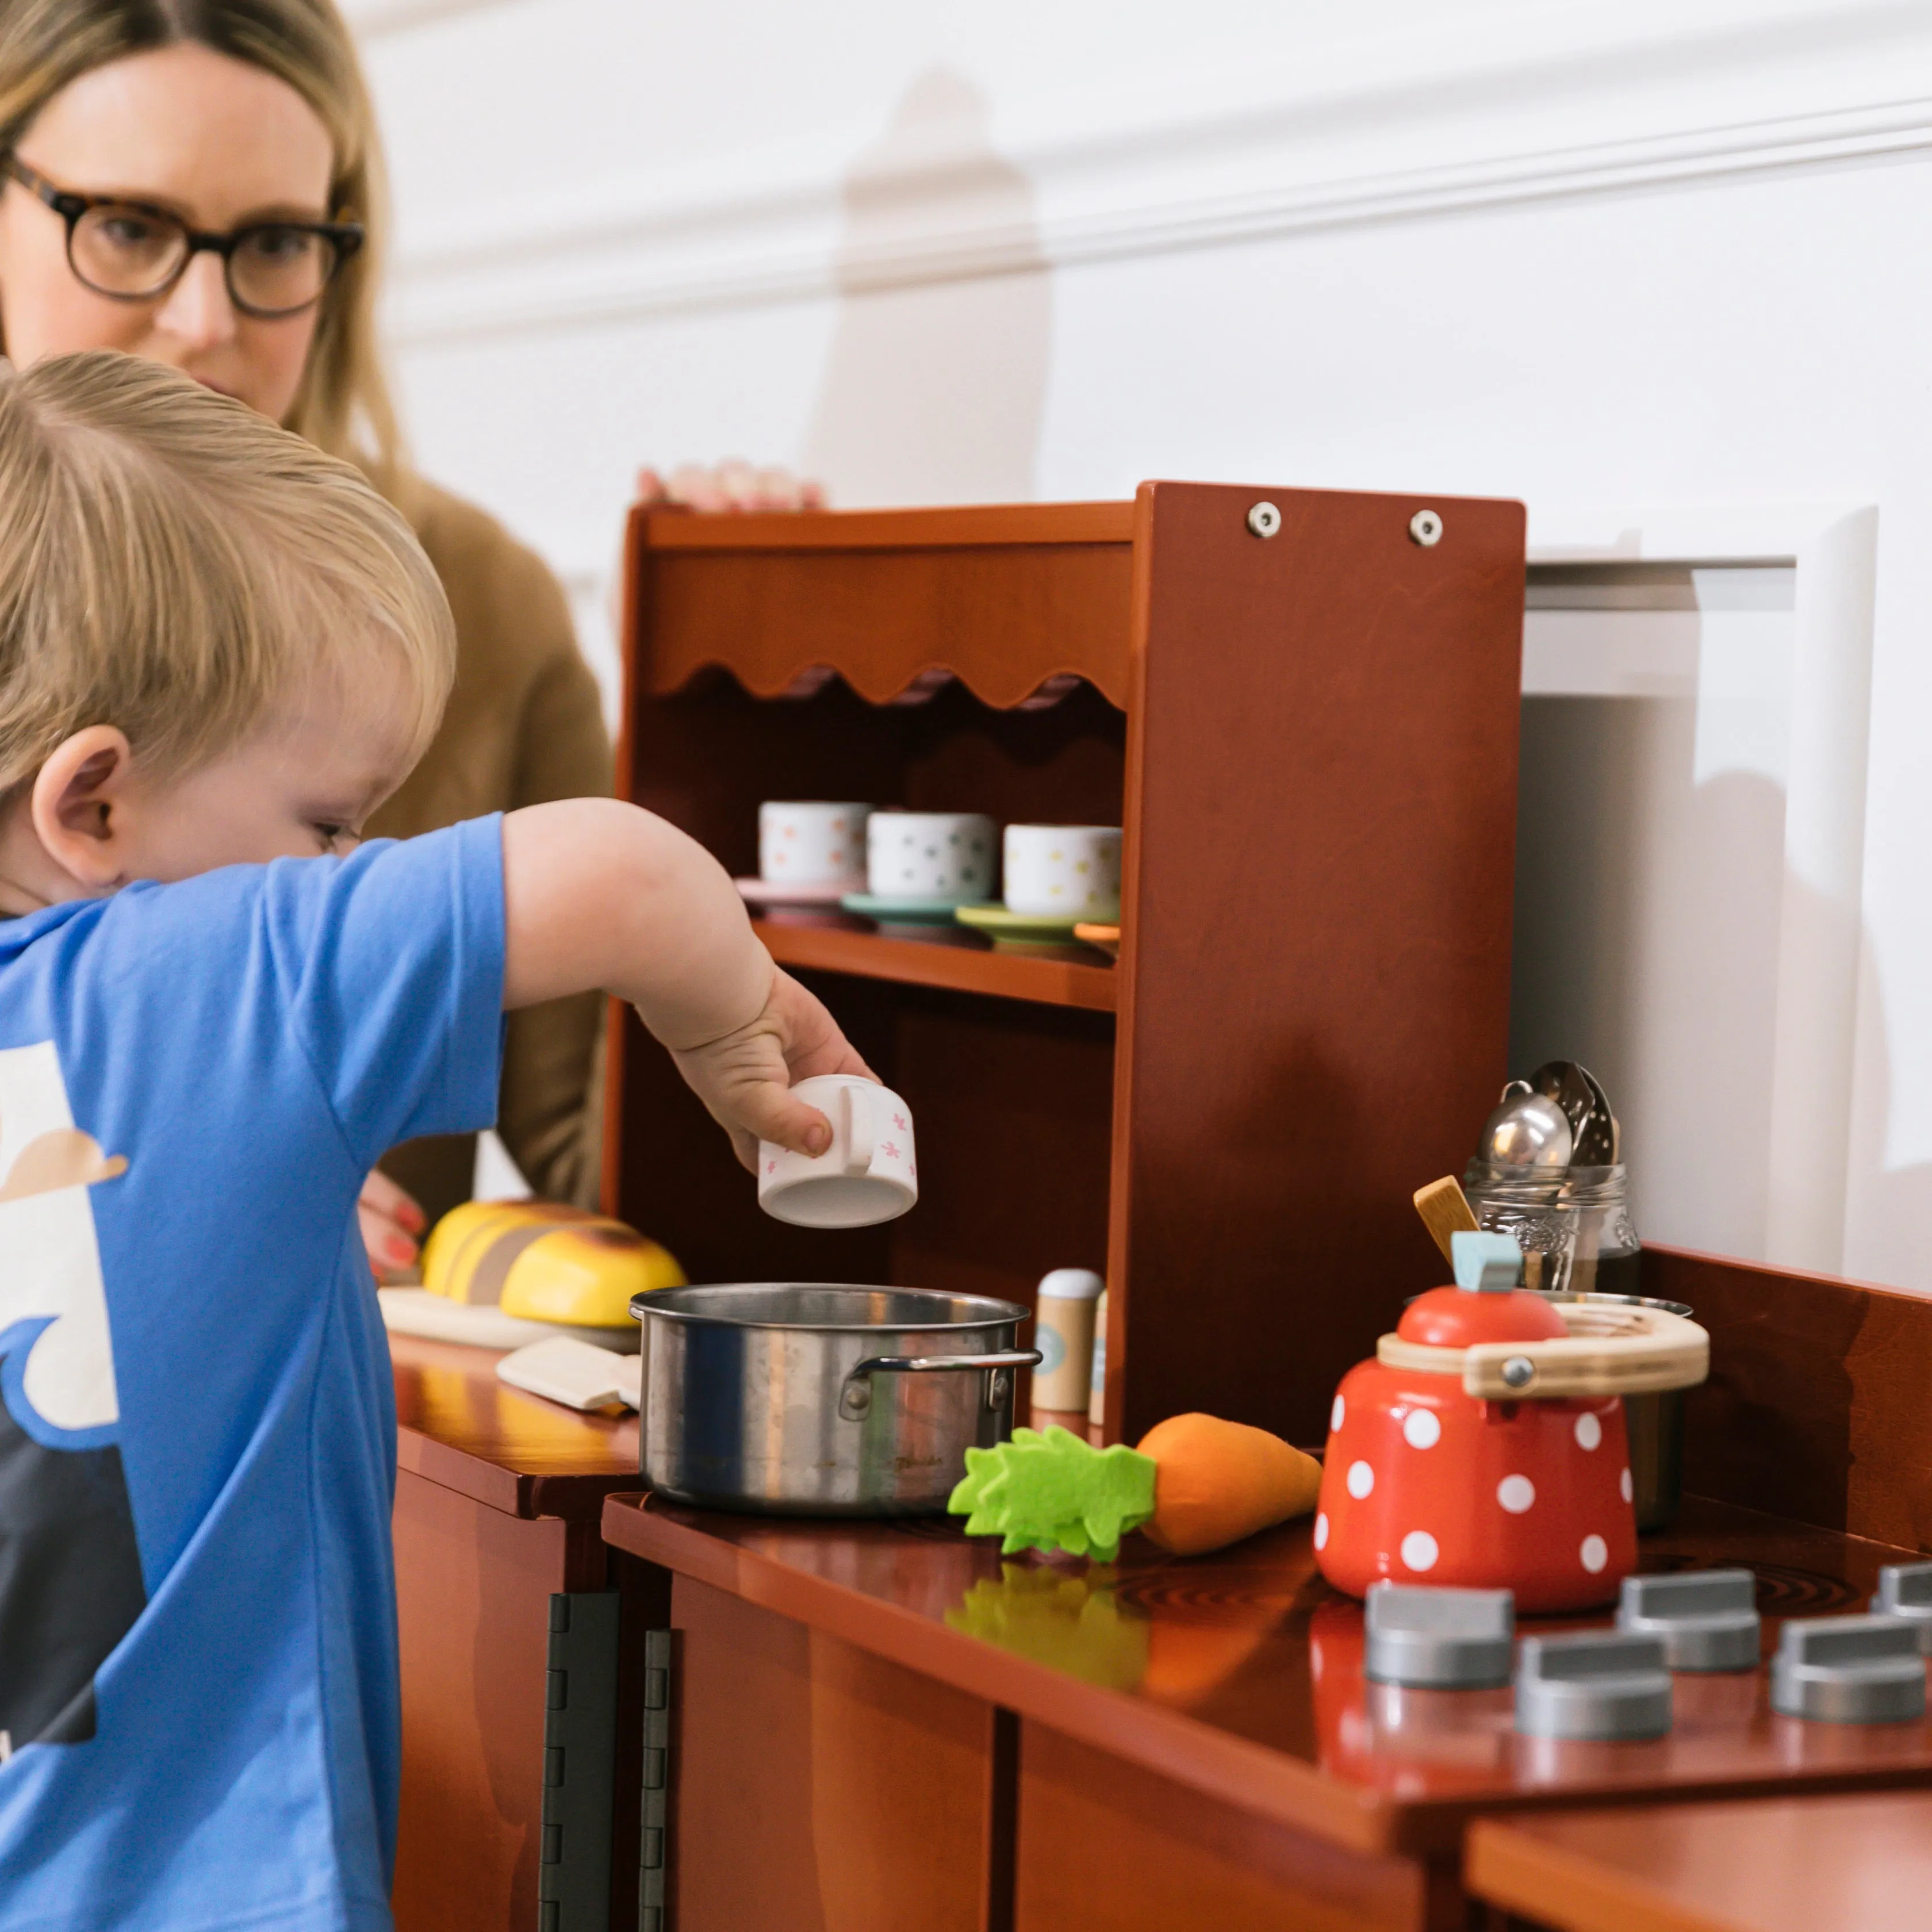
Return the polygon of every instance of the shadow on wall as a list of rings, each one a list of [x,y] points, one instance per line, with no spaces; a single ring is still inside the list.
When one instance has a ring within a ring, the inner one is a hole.
[[[1732,771],[1694,782],[1695,698],[1681,699],[1528,697],[1523,707],[1510,1052],[1513,1076],[1556,1058],[1580,1059],[1603,1079],[1622,1119],[1640,1232],[1649,1238],[1756,1259],[1765,1255],[1780,928],[1786,902],[1784,790],[1767,777]]]
[[[1823,933],[1846,915],[1786,869],[1784,789],[1761,775],[1730,770],[1697,783],[1692,776],[1694,701],[1538,697],[1524,702],[1510,1058],[1513,1074],[1555,1058],[1580,1058],[1603,1078],[1623,1120],[1638,1229],[1647,1239],[1751,1259],[1766,1259],[1774,1214],[1772,1132],[1780,938]],[[1883,998],[1868,934],[1861,934],[1860,1040],[1852,1144],[1817,1156],[1843,1162],[1846,1188],[1841,1270],[1852,1277],[1932,1293],[1932,1163],[1886,1172],[1882,1160],[1892,1082]]]
[[[1850,1184],[1844,1273],[1855,1279],[1932,1294],[1932,1163],[1920,1162],[1888,1171],[1885,1165],[1886,1144],[1893,1098],[1892,1063],[1884,997],[1868,929],[1861,934],[1859,1005],[1861,1020]]]
[[[806,472],[826,478],[838,506],[1022,500],[1033,496],[1051,344],[1052,288],[1038,243],[1030,181],[992,150],[987,98],[970,81],[937,69],[914,81],[883,138],[859,159],[847,181],[837,265],[841,308],[817,409],[802,458]],[[949,281],[949,236],[996,238],[1004,272]]]

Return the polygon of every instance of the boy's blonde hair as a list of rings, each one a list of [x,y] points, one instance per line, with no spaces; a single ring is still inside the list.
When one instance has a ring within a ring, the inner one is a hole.
[[[454,673],[454,626],[439,579],[403,518],[352,466],[174,370],[112,351],[92,351],[45,360],[19,374],[0,361],[0,796],[28,781],[62,740],[92,724],[118,726],[145,768],[172,774],[207,763],[322,688],[370,691],[400,781],[434,735]]]

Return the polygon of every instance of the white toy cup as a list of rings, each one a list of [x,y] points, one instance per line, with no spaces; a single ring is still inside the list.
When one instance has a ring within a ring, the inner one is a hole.
[[[1030,916],[1113,922],[1119,918],[1122,832],[1115,826],[1013,824],[1006,826],[1004,836],[1005,903],[1010,913]]]
[[[808,1078],[795,1084],[792,1093],[825,1114],[833,1128],[832,1142],[817,1157],[794,1153],[767,1142],[759,1144],[758,1190],[760,1207],[776,1219],[803,1227],[844,1228],[876,1224],[902,1216],[914,1205],[919,1196],[910,1112],[901,1096],[874,1082],[854,1076],[828,1075]]]
[[[866,877],[866,827],[872,808],[863,803],[812,801],[768,801],[759,807],[760,877],[768,884],[782,886],[844,886],[856,890]]]
[[[968,904],[989,898],[993,891],[996,848],[994,821],[982,814],[878,811],[872,814],[867,826],[868,891],[878,898],[949,898]]]

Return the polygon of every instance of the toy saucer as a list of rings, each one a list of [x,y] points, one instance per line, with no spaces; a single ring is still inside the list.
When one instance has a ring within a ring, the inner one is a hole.
[[[874,920],[882,924],[950,926],[961,902],[952,898],[878,896],[862,892],[847,892],[839,902],[845,910]]]
[[[845,912],[872,920],[882,937],[916,939],[926,943],[971,947],[979,944],[974,935],[958,926],[952,916],[959,902],[950,898],[898,897],[860,892],[847,894],[842,902]]]
[[[746,903],[756,907],[810,907],[836,910],[852,890],[848,883],[790,884],[755,878],[741,878],[733,881]]]
[[[1016,914],[1000,903],[962,905],[955,915],[960,923],[983,933],[1001,949],[1070,948],[1076,944],[1076,918]]]
[[[1074,934],[1076,939],[1107,954],[1110,958],[1118,959],[1120,944],[1120,928],[1118,923],[1083,922],[1075,925]]]

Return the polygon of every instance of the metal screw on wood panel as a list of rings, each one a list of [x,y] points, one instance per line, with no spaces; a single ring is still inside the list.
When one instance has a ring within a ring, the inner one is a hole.
[[[1527,1358],[1519,1356],[1506,1359],[1501,1370],[1502,1378],[1506,1385],[1514,1389],[1520,1389],[1528,1385],[1534,1378],[1536,1372],[1534,1364]]]
[[[1277,533],[1281,526],[1282,517],[1278,507],[1271,502],[1264,500],[1255,503],[1246,513],[1246,526],[1252,535],[1262,538],[1270,538]]]
[[[1438,513],[1430,509],[1418,511],[1409,520],[1408,532],[1412,541],[1423,547],[1432,547],[1439,542],[1443,533],[1443,521]]]

